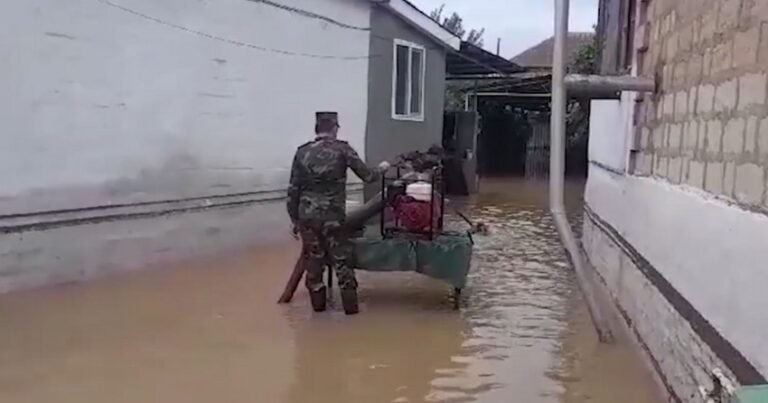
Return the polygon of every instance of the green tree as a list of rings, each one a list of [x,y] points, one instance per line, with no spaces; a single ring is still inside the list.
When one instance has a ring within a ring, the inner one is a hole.
[[[441,6],[433,10],[430,14],[430,18],[442,25],[447,30],[469,43],[481,47],[483,46],[483,37],[485,30],[484,28],[478,29],[471,29],[468,33],[463,25],[463,18],[455,12],[452,12],[450,16],[445,17],[443,14],[445,10],[445,4],[442,4]]]
[[[598,70],[597,61],[598,48],[597,35],[595,35],[592,40],[584,44],[577,50],[574,58],[568,66],[569,72],[577,74],[597,74]]]
[[[479,47],[483,47],[483,36],[486,29],[471,29],[468,33],[464,27],[462,18],[457,12],[452,12],[450,16],[444,16],[445,8],[445,3],[430,12],[430,18],[438,23],[446,29],[466,42]],[[447,111],[459,111],[464,109],[464,94],[472,87],[472,83],[464,82],[450,82],[446,84],[445,107]]]

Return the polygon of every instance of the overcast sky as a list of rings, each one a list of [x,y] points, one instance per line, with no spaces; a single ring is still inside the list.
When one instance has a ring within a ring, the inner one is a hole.
[[[443,4],[446,4],[444,15],[455,11],[463,18],[465,29],[478,28],[485,28],[484,42],[487,49],[495,52],[497,37],[502,39],[501,55],[509,58],[553,35],[554,17],[554,0],[409,0],[427,13]],[[596,24],[598,12],[598,0],[572,0],[570,14],[570,32],[592,31],[592,26]]]

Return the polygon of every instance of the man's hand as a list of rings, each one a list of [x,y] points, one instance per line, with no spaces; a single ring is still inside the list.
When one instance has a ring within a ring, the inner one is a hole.
[[[384,172],[388,171],[391,167],[391,164],[387,161],[382,161],[378,166],[378,167],[380,171]]]

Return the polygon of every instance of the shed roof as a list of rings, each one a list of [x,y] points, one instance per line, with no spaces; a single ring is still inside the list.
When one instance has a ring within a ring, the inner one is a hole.
[[[449,79],[465,79],[471,76],[480,76],[497,75],[501,77],[507,75],[524,71],[526,70],[517,64],[497,55],[487,51],[475,45],[463,41],[458,52],[449,52],[447,56],[446,65],[446,72]]]

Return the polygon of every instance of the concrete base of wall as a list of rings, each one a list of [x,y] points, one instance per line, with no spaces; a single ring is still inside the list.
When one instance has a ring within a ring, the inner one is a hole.
[[[284,201],[280,196],[284,191],[261,195],[241,196],[221,196],[217,199],[189,200],[145,206],[124,206],[102,210],[44,214],[40,216],[4,218],[0,220],[0,293],[49,285],[83,281],[102,276],[191,259],[219,255],[254,246],[280,242],[290,242],[290,222],[286,214]],[[362,196],[356,185],[350,194],[350,207],[358,206]]]
[[[290,235],[283,202],[261,205],[248,205],[155,217],[59,227],[50,229],[0,235],[0,293],[48,285],[87,280],[98,276],[141,269],[145,267],[187,259],[222,253],[256,244],[277,241]]]
[[[728,370],[727,366],[693,328],[689,320],[680,313],[648,276],[647,270],[639,266],[636,256],[625,248],[591,211],[587,211],[584,218],[582,243],[587,257],[599,276],[603,285],[647,354],[668,391],[679,402],[701,402],[699,386],[712,387],[711,373],[714,368]]]
[[[665,296],[679,314],[683,314],[699,336],[715,349],[719,358],[727,363],[739,383],[750,385],[765,383],[768,372],[768,346],[764,343],[768,317],[757,313],[768,301],[764,289],[768,276],[764,263],[768,257],[764,242],[768,237],[768,215],[754,212],[686,186],[675,185],[660,179],[617,174],[594,164],[590,170],[585,196],[586,204],[620,242],[624,251],[631,251],[636,264],[642,263],[640,269]]]

